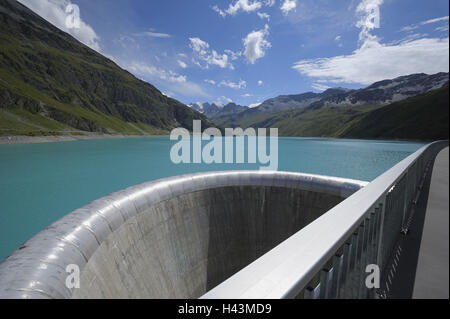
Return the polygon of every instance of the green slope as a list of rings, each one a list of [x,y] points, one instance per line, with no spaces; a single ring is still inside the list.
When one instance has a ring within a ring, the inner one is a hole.
[[[365,106],[311,107],[299,110],[291,110],[274,113],[259,112],[255,110],[250,110],[231,116],[214,119],[216,124],[226,127],[267,127],[279,128],[279,135],[286,136],[321,137],[334,137],[380,139],[434,140],[439,139],[448,139],[449,119],[449,109],[448,84],[441,88],[394,103],[384,106]]]
[[[286,136],[321,137],[331,137],[338,136],[341,130],[342,130],[364,116],[368,112],[369,112],[377,107],[365,107],[344,106],[340,107],[325,107],[318,109],[314,109],[310,108],[298,110],[291,110],[274,113],[256,112],[246,112],[245,117],[238,113],[237,116],[214,119],[215,124],[227,127],[252,127],[256,128],[261,127],[269,127],[278,128],[279,135]]]
[[[448,139],[449,135],[449,88],[448,84],[442,88],[409,98],[405,100],[391,104],[370,112],[339,134],[340,137],[363,138],[377,138],[430,140]]]
[[[82,44],[66,33],[61,31],[19,3],[13,0],[0,0],[0,134],[26,134],[33,135],[64,134],[70,132],[93,132],[131,134],[166,134],[170,129],[180,126],[191,129],[193,119],[201,119],[203,128],[212,125],[204,116],[181,103],[165,96],[153,86],[136,78],[113,62]]]
[[[321,137],[333,137],[338,135],[338,132],[363,116],[367,112],[374,109],[376,107],[365,107],[343,106],[341,107],[326,107],[318,109],[308,109],[296,111],[289,111],[283,112],[261,123],[270,127],[279,127],[279,135],[288,136]]]

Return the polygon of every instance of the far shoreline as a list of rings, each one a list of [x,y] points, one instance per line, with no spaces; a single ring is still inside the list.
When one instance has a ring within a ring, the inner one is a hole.
[[[63,142],[68,141],[80,141],[84,140],[105,139],[109,139],[149,137],[163,137],[169,135],[133,135],[111,134],[91,134],[87,135],[60,135],[38,136],[17,135],[11,136],[0,136],[0,145],[28,144],[41,143]]]
[[[134,138],[157,137],[168,137],[171,135],[134,135],[112,134],[90,134],[86,135],[60,135],[38,136],[16,135],[4,136],[0,136],[0,145],[28,144],[43,143],[74,141],[101,139],[111,139]],[[338,137],[331,137],[287,136],[278,136],[281,138],[285,137],[289,138],[321,138],[341,140],[381,141],[402,142],[420,143],[427,144],[433,141],[427,140],[399,139],[373,138],[358,138],[350,137],[346,138]]]

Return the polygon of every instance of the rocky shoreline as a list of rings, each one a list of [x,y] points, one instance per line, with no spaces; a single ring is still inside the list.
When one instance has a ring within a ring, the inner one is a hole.
[[[89,140],[94,139],[119,138],[149,137],[153,135],[121,135],[99,134],[91,134],[89,135],[72,135],[50,136],[0,136],[0,145],[5,144],[15,144],[38,143],[59,142],[66,141]]]

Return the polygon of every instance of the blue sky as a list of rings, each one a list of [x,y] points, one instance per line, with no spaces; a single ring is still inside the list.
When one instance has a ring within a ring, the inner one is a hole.
[[[308,91],[318,91],[337,86],[353,88],[362,87],[379,80],[419,72],[429,73],[448,72],[449,5],[448,0],[216,0],[19,0],[55,25],[111,59],[138,77],[153,84],[164,93],[185,103],[196,102],[219,102],[224,104],[230,101],[243,105],[256,105],[268,98],[283,94],[296,94]],[[79,28],[67,27],[65,7],[72,3],[79,7],[81,22]]]

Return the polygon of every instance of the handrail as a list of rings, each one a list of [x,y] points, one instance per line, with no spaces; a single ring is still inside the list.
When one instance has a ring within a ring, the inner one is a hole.
[[[201,297],[204,298],[274,298],[317,297],[318,292],[313,289],[305,292],[308,284],[314,279],[321,282],[324,287],[333,283],[331,267],[327,268],[324,277],[322,272],[326,263],[332,264],[341,269],[339,278],[341,286],[334,284],[333,292],[327,291],[325,297],[337,297],[339,293],[352,297],[366,297],[365,292],[360,293],[359,288],[355,288],[355,282],[348,283],[349,275],[358,276],[361,272],[361,264],[368,261],[375,262],[382,266],[389,251],[391,243],[397,235],[387,228],[400,221],[402,227],[406,216],[396,208],[401,201],[404,214],[408,206],[414,199],[419,187],[418,181],[423,177],[426,165],[448,141],[439,141],[424,146],[381,175],[369,184],[345,200],[249,265]],[[350,296],[343,290],[343,286],[350,290]],[[405,187],[407,181],[415,187]],[[346,249],[355,253],[345,255]],[[407,194],[408,189],[413,194]],[[343,279],[346,275],[347,283]],[[407,173],[411,168],[411,174]]]

